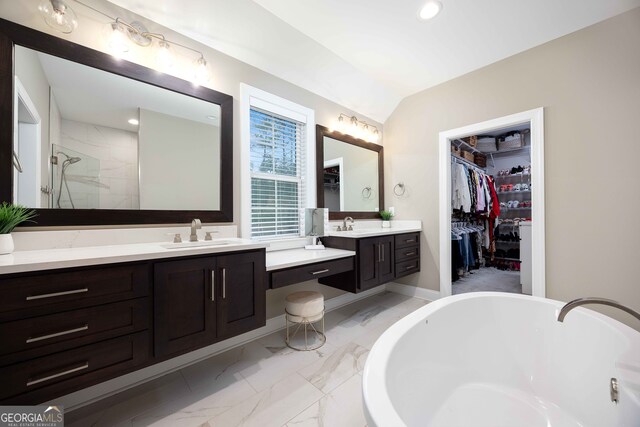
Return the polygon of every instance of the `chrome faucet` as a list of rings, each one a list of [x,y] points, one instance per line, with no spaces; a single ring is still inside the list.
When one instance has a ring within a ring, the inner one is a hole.
[[[191,242],[196,242],[198,241],[197,230],[202,228],[201,221],[198,219],[193,219],[191,225],[191,232],[189,240]]]
[[[588,298],[581,298],[571,301],[562,307],[559,314],[557,319],[559,322],[563,322],[564,318],[572,309],[583,305],[590,304],[599,304],[614,307],[626,312],[630,314],[639,320],[640,320],[640,313],[637,312],[613,300],[602,298],[598,298],[590,297]]]
[[[348,216],[344,218],[343,223],[342,231],[352,231],[353,229],[354,220],[352,217]],[[347,228],[347,221],[350,221],[352,225],[349,225]]]

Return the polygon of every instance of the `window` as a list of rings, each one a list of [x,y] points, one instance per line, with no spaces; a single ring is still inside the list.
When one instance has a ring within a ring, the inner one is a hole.
[[[305,185],[303,171],[305,124],[281,117],[255,108],[250,108],[250,161],[251,183],[251,238],[299,236],[299,209],[304,198]]]
[[[315,197],[310,189],[315,185],[314,156],[313,150],[309,148],[309,141],[313,141],[314,124],[313,119],[313,111],[283,99],[243,84],[242,89],[242,100],[248,103],[242,106],[242,126],[243,130],[242,147],[242,236],[253,239],[280,239],[300,236],[300,216],[301,208],[315,206]]]

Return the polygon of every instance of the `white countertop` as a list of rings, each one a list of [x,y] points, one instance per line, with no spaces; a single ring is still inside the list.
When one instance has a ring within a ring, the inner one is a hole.
[[[371,228],[354,229],[353,231],[332,231],[327,235],[334,237],[361,238],[387,235],[408,233],[421,231],[421,226],[414,226],[412,227]]]
[[[216,240],[223,240],[231,243],[214,246],[189,247],[176,249],[167,249],[161,245],[168,245],[168,242],[127,244],[41,250],[19,251],[6,255],[0,255],[0,275],[4,274],[84,266],[167,258],[228,252],[262,248],[266,248],[269,244],[262,242],[255,242],[250,240],[235,238],[226,238],[224,239],[214,239],[211,244],[215,244]]]
[[[309,250],[302,248],[294,249],[267,252],[266,257],[266,270],[270,271],[330,260],[348,257],[357,255],[355,251],[330,248],[326,248],[323,250]]]

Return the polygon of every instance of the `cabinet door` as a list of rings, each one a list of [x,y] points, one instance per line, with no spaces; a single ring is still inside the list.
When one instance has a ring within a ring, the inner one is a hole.
[[[358,267],[359,271],[358,288],[361,290],[372,288],[380,284],[379,278],[379,274],[377,265],[380,258],[381,252],[379,244],[379,238],[374,238],[360,239],[358,242]]]
[[[394,236],[388,236],[378,238],[378,243],[380,246],[380,258],[378,264],[379,285],[393,280],[395,276],[394,273],[395,262],[394,241]]]
[[[217,332],[220,339],[228,338],[265,325],[266,321],[266,289],[264,284],[265,272],[265,251],[255,251],[246,253],[225,255],[217,257],[217,281],[218,285],[216,290],[217,310]]]
[[[216,259],[212,257],[162,262],[154,264],[154,345],[156,357],[182,353],[214,343],[216,339],[216,310],[212,277],[215,270]]]

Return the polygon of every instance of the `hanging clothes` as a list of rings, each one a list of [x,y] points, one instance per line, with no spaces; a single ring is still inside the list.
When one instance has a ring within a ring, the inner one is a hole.
[[[471,212],[471,205],[472,201],[468,183],[467,172],[465,166],[454,162],[452,170],[452,207],[456,210],[461,210],[464,212]]]

